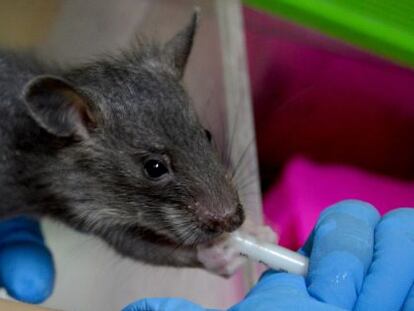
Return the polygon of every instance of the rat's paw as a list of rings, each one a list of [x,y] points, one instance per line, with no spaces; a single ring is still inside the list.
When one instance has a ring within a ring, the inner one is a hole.
[[[255,227],[247,227],[242,230],[242,231],[247,233],[251,235],[257,239],[258,241],[265,242],[273,244],[277,244],[279,240],[279,235],[275,232],[268,226],[261,225],[259,226],[256,225]]]
[[[230,277],[246,262],[246,258],[240,255],[238,251],[232,244],[229,240],[224,240],[212,245],[204,245],[198,246],[197,251],[197,259],[201,262],[205,269],[213,273],[220,275],[224,277]]]
[[[197,249],[197,257],[206,270],[225,277],[230,277],[246,262],[247,258],[241,255],[236,245],[229,239],[225,239],[209,245],[200,245]],[[260,241],[274,244],[278,242],[278,236],[269,226],[258,225],[251,222],[247,222],[240,231],[248,234]]]
[[[258,240],[258,241],[265,242],[273,244],[278,244],[279,240],[279,235],[268,226],[264,225],[259,225],[251,220],[247,218],[241,229],[239,230],[242,232],[249,234]]]

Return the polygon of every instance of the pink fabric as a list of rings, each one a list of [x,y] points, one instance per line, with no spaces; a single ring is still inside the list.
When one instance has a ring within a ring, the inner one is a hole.
[[[277,179],[276,174],[294,155],[301,154],[320,162],[349,164],[371,171],[406,179],[414,179],[414,72],[390,63],[308,30],[245,8],[245,18],[246,38],[255,114],[259,156],[263,177]]]
[[[301,246],[317,219],[322,209],[340,200],[354,198],[372,202],[382,213],[399,206],[414,206],[414,146],[414,72],[303,28],[245,8],[245,30],[253,97],[259,158],[263,184],[268,191],[264,203],[265,212],[268,222],[279,229],[282,244],[294,248]]]
[[[268,223],[280,234],[280,244],[295,249],[302,246],[315,224],[321,211],[325,208],[339,201],[346,199],[357,199],[372,203],[382,214],[396,207],[414,207],[414,182],[408,183],[391,178],[372,174],[350,167],[335,165],[323,165],[317,164],[303,158],[295,158],[286,166],[280,182],[274,185],[267,193],[264,200],[264,209]]]

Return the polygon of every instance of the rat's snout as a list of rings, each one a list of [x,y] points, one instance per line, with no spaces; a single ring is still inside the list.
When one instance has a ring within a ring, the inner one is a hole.
[[[199,216],[199,220],[208,231],[212,233],[217,234],[234,231],[242,225],[244,221],[245,217],[243,208],[241,204],[238,204],[235,209],[220,211],[214,210],[212,211],[208,210],[200,211]]]

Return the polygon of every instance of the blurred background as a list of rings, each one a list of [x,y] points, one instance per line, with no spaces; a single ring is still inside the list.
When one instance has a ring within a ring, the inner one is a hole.
[[[413,19],[414,1],[369,0],[365,1],[334,1],[246,0],[244,11],[245,29],[262,186],[265,195],[264,206],[266,219],[274,228],[278,228],[281,235],[281,244],[294,248],[300,247],[312,228],[321,210],[341,199],[358,199],[367,201],[379,208],[382,213],[394,208],[403,206],[414,207],[414,28]]]

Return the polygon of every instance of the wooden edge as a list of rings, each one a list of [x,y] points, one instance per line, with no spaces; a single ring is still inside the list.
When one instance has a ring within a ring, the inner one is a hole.
[[[59,310],[54,310],[35,305],[31,305],[12,301],[1,299],[0,300],[0,310],[5,311],[57,311]]]
[[[234,141],[230,142],[232,145],[231,156],[233,163],[240,164],[240,160],[244,161],[243,170],[249,174],[248,178],[252,180],[240,194],[242,201],[248,210],[247,215],[253,222],[259,224],[263,223],[262,204],[260,193],[260,184],[255,136],[255,132],[251,99],[249,78],[248,74],[246,49],[244,35],[243,17],[240,0],[215,0],[220,34],[220,41],[221,45],[226,99],[228,127],[227,131],[232,137]],[[255,263],[250,262],[245,265],[244,273],[245,289],[246,291],[254,285],[258,278],[258,270],[259,266]],[[248,200],[243,194],[248,192]]]

